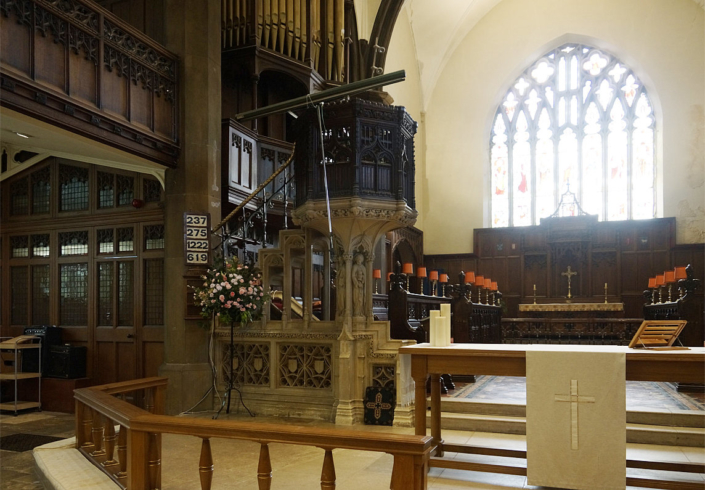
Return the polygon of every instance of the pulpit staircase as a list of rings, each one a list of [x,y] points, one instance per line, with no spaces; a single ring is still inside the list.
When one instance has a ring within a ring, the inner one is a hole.
[[[673,446],[702,447],[705,442],[705,411],[687,410],[651,410],[639,411],[627,410],[627,443]],[[441,429],[525,435],[526,431],[526,405],[516,403],[497,403],[479,402],[461,399],[445,398],[441,400]],[[430,411],[427,411],[427,423],[430,427]]]

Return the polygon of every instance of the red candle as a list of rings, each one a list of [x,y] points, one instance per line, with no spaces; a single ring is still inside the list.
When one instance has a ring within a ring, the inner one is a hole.
[[[468,284],[473,284],[475,281],[475,273],[471,271],[472,272],[466,272],[465,275],[465,283]]]
[[[488,289],[491,287],[492,282],[490,278],[486,278],[484,281],[484,287]]]
[[[665,283],[667,284],[671,284],[675,282],[675,271],[672,271],[668,270],[670,271],[665,271],[664,276],[665,274]]]
[[[656,277],[650,277],[648,283],[648,288],[652,288],[652,289],[656,287]]]
[[[402,271],[404,274],[411,275],[413,274],[413,264],[411,263],[405,263],[404,262]]]
[[[434,281],[435,281],[439,279],[439,275],[437,270],[432,270],[429,275],[429,280]]]
[[[379,269],[374,269],[373,272],[373,278],[376,279],[381,279],[381,270]]]
[[[427,271],[426,267],[418,267],[417,270],[417,277],[422,278],[426,278],[427,276]]]
[[[662,274],[656,276],[656,287],[659,287],[664,285],[665,283],[665,276]]]
[[[498,288],[497,283],[498,282],[492,282],[490,287],[491,291],[497,291]]]
[[[443,283],[447,283],[448,281],[448,274],[441,274],[440,277],[440,282]]]
[[[476,276],[476,280],[474,284],[479,287],[483,287],[484,285],[484,277],[482,276]]]
[[[389,282],[391,279],[392,274],[393,274],[392,272],[388,272],[387,275],[387,281]]]

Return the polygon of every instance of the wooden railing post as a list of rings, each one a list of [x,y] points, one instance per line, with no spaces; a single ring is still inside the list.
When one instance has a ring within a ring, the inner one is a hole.
[[[90,407],[85,406],[83,411],[83,415],[81,431],[83,436],[83,444],[80,446],[87,451],[95,446],[92,439],[92,433],[93,411]]]
[[[148,490],[149,480],[148,466],[149,434],[145,432],[128,429],[126,434],[127,444],[126,458],[127,462],[127,482],[126,487],[130,490]]]
[[[117,451],[118,455],[119,466],[119,470],[116,476],[119,482],[124,486],[127,480],[127,430],[125,427],[121,426],[119,430],[118,439]]]
[[[150,486],[150,490],[161,489],[161,434],[149,433],[148,442],[149,442],[148,459],[148,467]]]
[[[144,398],[143,396],[145,410],[151,413],[155,413],[154,410],[154,388],[144,389]]]
[[[321,477],[321,490],[334,490],[336,486],[336,476],[335,471],[334,462],[331,449],[325,449],[325,453],[324,460]]]
[[[97,411],[93,411],[91,432],[94,449],[90,454],[93,457],[97,459],[102,459],[105,455],[105,451],[103,448],[103,444],[104,426],[101,414]]]
[[[390,487],[394,490],[427,490],[427,462],[423,456],[415,455],[403,455],[395,454],[392,475],[392,483]]]
[[[258,490],[270,490],[272,477],[272,471],[269,453],[268,443],[262,443],[261,446],[258,468]]]
[[[199,473],[202,490],[210,490],[211,487],[214,468],[209,438],[203,438],[199,463]]]
[[[159,415],[163,415],[165,412],[166,388],[166,386],[158,386],[154,388],[153,398],[154,408],[153,413]]]
[[[117,437],[115,430],[114,422],[110,419],[106,417],[105,420],[105,454],[106,460],[102,463],[105,468],[110,468],[112,472],[118,465],[118,462],[114,458],[115,448]]]
[[[85,410],[86,408],[84,404],[76,400],[75,403],[75,423],[76,445],[77,449],[82,447],[86,444],[85,434],[84,430],[83,423],[85,416]]]

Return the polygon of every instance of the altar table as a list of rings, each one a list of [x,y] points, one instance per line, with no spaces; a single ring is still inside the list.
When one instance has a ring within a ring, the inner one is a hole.
[[[444,373],[459,374],[478,374],[502,376],[526,376],[526,351],[533,350],[580,351],[581,345],[468,344],[453,344],[448,347],[433,347],[426,343],[400,347],[399,353],[411,355],[411,375],[415,382],[415,435],[426,435],[426,419],[424,415],[426,404],[426,378],[431,375],[431,430],[437,458],[432,458],[428,466],[521,475],[526,475],[526,467],[475,463],[442,459],[444,451],[458,452],[515,458],[526,458],[526,451],[520,451],[444,444],[441,435],[440,383],[439,376]],[[626,352],[626,381],[647,381],[701,383],[705,382],[705,348],[691,348],[687,350],[655,350],[633,349],[622,346],[603,346],[604,352]],[[660,462],[656,463],[628,460],[626,467],[705,473],[705,465]],[[692,488],[685,482],[670,486],[667,481],[638,478],[627,478],[627,484],[634,486],[653,486],[649,482],[658,482],[658,488]],[[691,487],[702,489],[702,483]]]
[[[624,307],[623,303],[546,303],[542,304],[518,304],[519,312],[607,312],[620,312],[624,311]]]

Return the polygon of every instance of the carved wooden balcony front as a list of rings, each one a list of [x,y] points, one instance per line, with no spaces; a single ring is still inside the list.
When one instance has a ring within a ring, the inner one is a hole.
[[[17,111],[170,167],[174,167],[178,156],[178,58],[160,45],[96,4],[86,0],[0,0],[0,101],[4,107]]]

